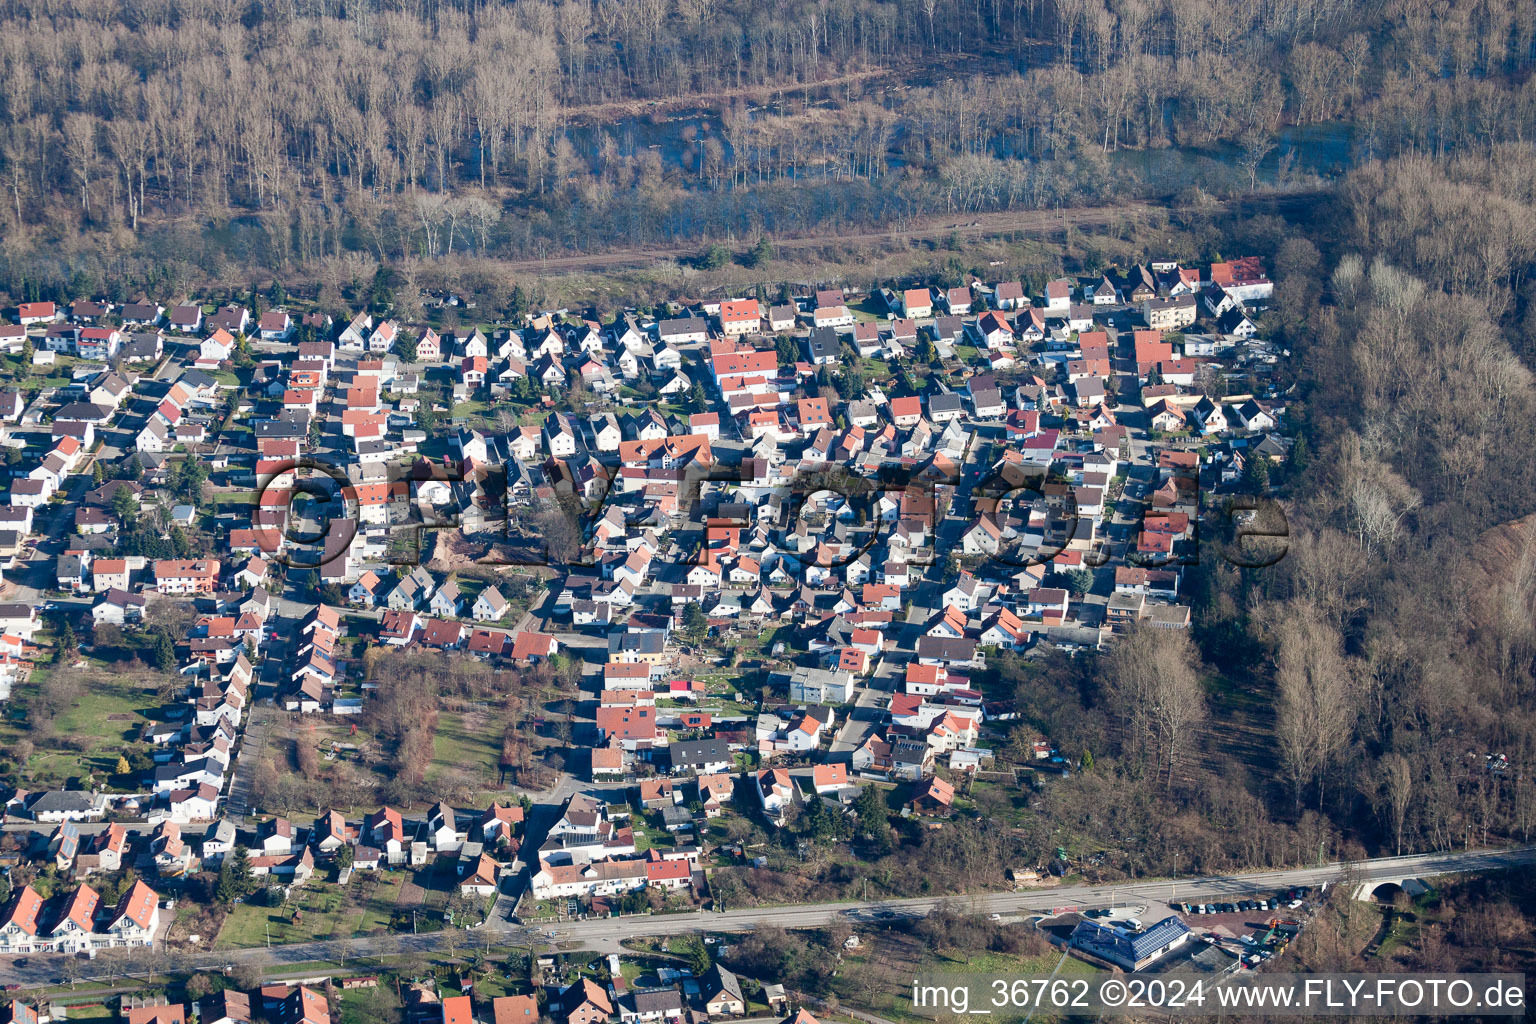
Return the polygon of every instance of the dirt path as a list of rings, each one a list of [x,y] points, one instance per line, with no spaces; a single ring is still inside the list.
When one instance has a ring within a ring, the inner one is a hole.
[[[1096,226],[1137,219],[1169,206],[1137,199],[1111,206],[946,215],[921,218],[907,225],[869,231],[840,231],[834,229],[808,236],[772,238],[773,245],[783,252],[831,245],[891,243],[955,235],[972,237],[1016,233],[1051,234],[1071,226]],[[695,257],[703,246],[702,242],[683,246],[639,248],[515,261],[497,261],[497,267],[526,273],[599,271],[623,267],[647,266],[653,263]],[[1281,194],[1258,193],[1218,203],[1227,212],[1274,213],[1314,202],[1322,190],[1307,190]]]
[[[714,116],[729,103],[743,100],[757,106],[798,94],[810,95],[858,83],[879,85],[900,90],[980,75],[1011,74],[1018,63],[1035,64],[1049,60],[1052,45],[1033,41],[987,47],[984,52],[969,54],[926,54],[922,59],[883,64],[798,83],[758,84],[671,97],[619,99],[596,103],[562,106],[559,116],[572,123],[607,123],[629,117],[665,115],[669,116],[699,114]]]
[[[754,104],[763,104],[791,95],[870,81],[895,75],[895,68],[875,67],[866,70],[829,77],[805,83],[782,85],[757,85],[706,93],[656,99],[628,99],[564,107],[559,113],[573,123],[605,123],[627,117],[711,112],[734,100],[745,100]]]
[[[830,245],[887,243],[951,235],[971,236],[1019,232],[1048,233],[1061,230],[1070,225],[1098,225],[1143,215],[1154,209],[1149,203],[1129,202],[1117,206],[1070,209],[1018,211],[922,218],[909,226],[859,232],[838,231],[802,237],[777,238],[772,241],[778,250],[798,250]],[[655,262],[696,256],[702,245],[694,244],[688,246],[617,250],[603,253],[552,257],[542,259],[504,262],[499,265],[515,271],[595,271],[626,266],[644,266]]]

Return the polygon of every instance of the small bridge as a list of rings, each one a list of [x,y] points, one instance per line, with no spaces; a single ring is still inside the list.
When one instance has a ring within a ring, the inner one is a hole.
[[[1430,891],[1434,888],[1418,877],[1403,877],[1401,878],[1377,878],[1360,884],[1354,889],[1353,898],[1360,901],[1392,904],[1400,894],[1405,894],[1411,899]]]

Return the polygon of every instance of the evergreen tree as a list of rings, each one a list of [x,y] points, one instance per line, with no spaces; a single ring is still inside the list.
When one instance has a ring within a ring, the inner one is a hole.
[[[683,614],[682,629],[683,634],[692,642],[697,642],[705,638],[707,627],[707,619],[700,605],[696,603],[691,603],[686,606]]]
[[[114,492],[111,505],[114,514],[125,527],[136,521],[139,510],[139,502],[130,489],[121,486]]]
[[[702,941],[696,941],[689,952],[689,957],[695,977],[702,977],[710,971],[712,964],[708,949]]]
[[[370,311],[375,314],[384,314],[393,306],[394,300],[393,292],[390,283],[390,272],[387,267],[381,264],[377,269],[370,286],[368,302]]]
[[[876,859],[890,852],[892,845],[890,837],[889,815],[882,792],[873,785],[865,785],[853,807],[858,817],[860,833],[866,837],[866,852],[869,857]]]
[[[508,301],[508,315],[515,320],[521,318],[531,305],[531,299],[527,291],[520,284],[514,286]]]
[[[780,334],[776,341],[776,351],[779,364],[785,366],[792,366],[798,360],[799,352],[798,344],[794,338],[785,334]]]
[[[746,265],[753,268],[760,267],[768,262],[773,257],[773,246],[765,236],[759,238],[757,242],[747,256]]]
[[[873,831],[877,828],[883,828],[888,823],[888,811],[883,794],[876,786],[871,784],[863,786],[854,804],[854,810],[859,820],[862,831]]]
[[[1254,494],[1263,494],[1268,488],[1271,467],[1268,458],[1261,457],[1250,457],[1244,468],[1243,481],[1245,491]]]
[[[225,858],[221,867],[214,894],[217,901],[226,905],[249,894],[252,890],[253,880],[250,869],[249,856],[246,847],[241,845],[235,847],[231,854]]]
[[[57,645],[55,655],[55,661],[62,662],[78,652],[78,640],[74,631],[70,624],[66,620],[58,634]]]
[[[173,642],[165,632],[158,632],[151,653],[151,663],[159,672],[174,672],[178,665]]]
[[[1063,573],[1066,588],[1076,597],[1081,598],[1090,592],[1094,578],[1090,571],[1083,569],[1074,569]]]

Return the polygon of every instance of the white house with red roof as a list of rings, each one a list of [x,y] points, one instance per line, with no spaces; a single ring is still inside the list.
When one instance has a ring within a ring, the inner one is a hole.
[[[755,333],[760,329],[761,315],[758,301],[754,299],[728,300],[721,303],[719,317],[722,333],[728,337],[738,336]]]
[[[63,315],[54,302],[34,302],[20,304],[18,308],[18,323],[24,326],[52,323],[63,319]]]

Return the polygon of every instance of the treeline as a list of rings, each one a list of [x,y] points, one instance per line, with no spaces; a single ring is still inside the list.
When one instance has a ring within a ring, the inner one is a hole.
[[[1276,652],[1283,719],[1288,694],[1307,687],[1329,691],[1338,722],[1328,748],[1314,750],[1312,775],[1333,779],[1335,798],[1318,800],[1340,818],[1374,822],[1386,848],[1442,848],[1472,840],[1528,839],[1536,822],[1536,524],[1531,518],[1536,477],[1527,454],[1536,442],[1536,383],[1529,364],[1535,319],[1528,280],[1536,258],[1536,178],[1525,146],[1509,146],[1447,160],[1406,157],[1360,169],[1343,190],[1342,206],[1352,229],[1340,246],[1324,301],[1294,341],[1310,382],[1301,411],[1316,463],[1293,487],[1299,540],[1267,594],[1250,596],[1254,625]]]
[[[1443,158],[1414,154],[1364,166],[1293,224],[1175,217],[1175,244],[1234,245],[1263,254],[1278,286],[1266,323],[1293,356],[1280,369],[1293,456],[1267,474],[1289,525],[1286,556],[1274,567],[1240,571],[1213,555],[1225,540],[1215,516],[1202,523],[1200,564],[1187,570],[1194,643],[1160,631],[1135,633],[1098,658],[993,659],[991,685],[1012,688],[1023,721],[1008,753],[1021,756],[1035,735],[1044,735],[1086,766],[1070,779],[1050,781],[1023,833],[1039,857],[1060,844],[1056,829],[1101,843],[1105,870],[1138,874],[1269,866],[1316,860],[1530,841],[1536,831],[1536,473],[1528,454],[1536,444],[1536,176],[1525,146],[1509,145]]]
[[[1101,159],[1115,148],[1230,145],[1231,185],[1251,185],[1281,126],[1349,118],[1363,152],[1438,151],[1536,135],[1536,84],[1530,80],[1536,13],[1517,0],[1456,0],[1430,15],[1405,3],[1383,7],[1330,0],[1232,6],[1204,0],[1116,3],[1093,0],[996,0],[992,4],[941,5],[932,0],[676,0],[570,0],[528,3],[243,5],[226,0],[157,0],[129,5],[13,0],[0,9],[0,169],[7,262],[0,283],[18,299],[30,288],[62,287],[85,264],[102,276],[147,280],[170,264],[219,284],[255,269],[291,273],[332,261],[542,253],[602,246],[890,223],[925,212],[1057,205],[1111,197],[1136,182]],[[684,125],[612,119],[652,97],[699,103],[706,115]],[[750,90],[817,85],[802,98],[749,112]],[[866,90],[869,71],[895,72],[903,87]]]

